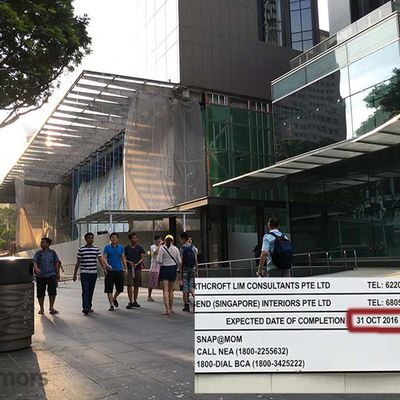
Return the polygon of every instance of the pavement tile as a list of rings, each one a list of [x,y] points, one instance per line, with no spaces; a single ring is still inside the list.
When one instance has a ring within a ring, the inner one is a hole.
[[[151,353],[151,352],[138,349],[130,352],[118,353],[111,356],[114,360],[125,364],[131,367],[136,368],[150,368],[158,366],[169,366],[175,364],[174,362],[169,359],[157,354]]]
[[[107,363],[111,363],[115,360],[97,351],[86,346],[80,346],[76,348],[60,351],[56,351],[56,356],[57,355],[68,363],[76,367],[78,366],[93,365],[101,365]]]
[[[45,388],[47,399],[68,400],[90,400],[101,399],[110,394],[110,392],[92,380],[86,378],[74,379],[73,381],[60,379],[48,383]]]
[[[114,362],[114,363],[92,366],[83,366],[79,368],[79,371],[95,381],[99,382],[104,379],[108,379],[120,376],[123,376],[131,374],[133,370],[130,366],[122,363]]]
[[[132,346],[115,339],[111,340],[113,341],[107,340],[89,342],[88,345],[89,347],[94,349],[102,353],[107,355],[111,355],[117,353],[129,352],[135,349],[134,348],[133,346]]]

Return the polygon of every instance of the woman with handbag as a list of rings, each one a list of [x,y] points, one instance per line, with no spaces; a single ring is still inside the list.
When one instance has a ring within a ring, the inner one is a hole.
[[[177,278],[177,271],[181,266],[181,260],[180,253],[177,247],[173,245],[174,239],[170,234],[165,237],[165,244],[160,246],[157,258],[157,260],[160,266],[159,278],[163,292],[163,297],[165,309],[164,315],[169,316],[173,313],[173,308],[174,284]]]

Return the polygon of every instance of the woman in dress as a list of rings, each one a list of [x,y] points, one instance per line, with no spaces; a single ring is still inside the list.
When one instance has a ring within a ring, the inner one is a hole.
[[[177,276],[177,269],[181,267],[181,259],[179,249],[173,244],[174,240],[173,235],[167,235],[165,238],[165,244],[160,246],[157,258],[160,267],[159,278],[163,292],[163,297],[165,309],[164,315],[169,316],[173,313],[173,306],[174,286]]]
[[[159,288],[159,278],[160,266],[157,260],[158,253],[160,248],[163,243],[161,235],[157,235],[154,239],[155,243],[150,247],[151,263],[150,269],[150,273],[148,289],[148,297],[147,301],[154,302],[154,300],[152,297],[152,293],[153,289]]]

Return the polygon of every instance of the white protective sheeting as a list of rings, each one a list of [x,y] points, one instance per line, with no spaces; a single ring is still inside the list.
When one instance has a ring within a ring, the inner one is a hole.
[[[205,140],[202,130],[201,111],[198,101],[192,100],[183,101],[172,97],[172,90],[164,88],[157,90],[153,88],[149,91],[137,93],[131,104],[125,136],[124,160],[126,191],[126,209],[137,210],[162,210],[189,201],[206,196]]]

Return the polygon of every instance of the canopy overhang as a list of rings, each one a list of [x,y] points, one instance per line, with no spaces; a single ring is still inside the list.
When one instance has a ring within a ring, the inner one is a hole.
[[[182,218],[191,216],[197,213],[194,211],[181,211],[159,210],[104,210],[92,214],[80,219],[76,220],[76,224],[102,224],[127,223],[132,220],[139,221],[155,221],[173,217]]]
[[[62,182],[63,178],[76,166],[125,129],[131,103],[141,90],[157,94],[162,90],[173,88],[175,84],[163,82],[90,71],[83,71],[56,107],[43,125],[32,138],[25,151],[0,184],[1,191],[13,184],[16,177],[21,177],[27,182],[43,185],[51,186]]]
[[[388,148],[400,144],[400,114],[368,133],[355,138],[342,141],[293,157],[286,159],[275,164],[222,182],[213,185],[214,187],[227,188],[259,188],[268,181],[282,178],[311,169],[338,162]]]

